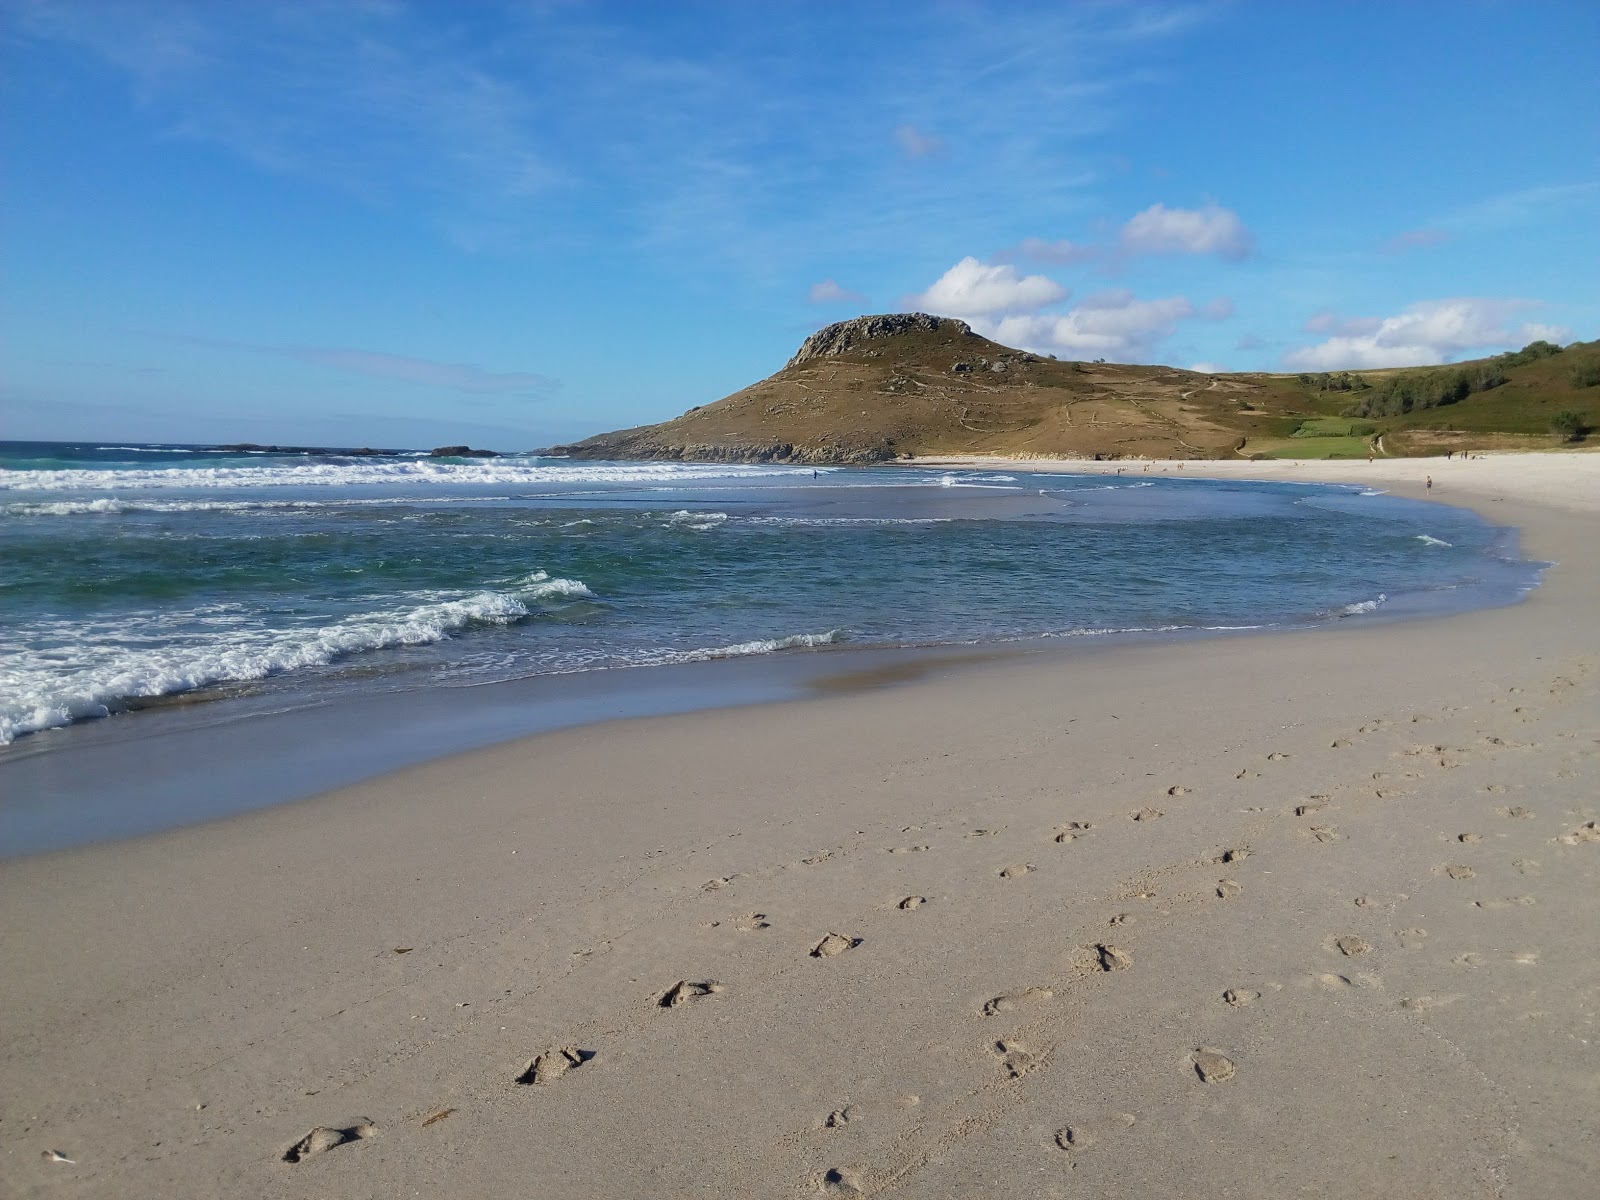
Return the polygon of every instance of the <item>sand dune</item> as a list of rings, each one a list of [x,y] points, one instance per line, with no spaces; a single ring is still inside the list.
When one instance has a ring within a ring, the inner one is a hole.
[[[1600,908],[1600,658],[1595,651],[1597,458],[1450,463],[1238,464],[1240,474],[1352,479],[1414,490],[1431,465],[1435,495],[1524,528],[1529,552],[1556,562],[1544,586],[1516,607],[1414,623],[1345,623],[1315,632],[1049,651],[1015,662],[944,667],[897,686],[827,691],[810,701],[569,729],[429,764],[318,798],[202,827],[0,864],[4,922],[0,1135],[7,1194],[22,1196],[1233,1196],[1576,1196],[1589,1194],[1600,1157],[1594,1131]]]

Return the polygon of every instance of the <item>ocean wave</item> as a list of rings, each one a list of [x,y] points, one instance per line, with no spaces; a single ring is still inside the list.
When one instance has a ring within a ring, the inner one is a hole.
[[[956,518],[942,517],[920,518],[894,517],[813,517],[799,516],[793,517],[761,516],[741,519],[741,523],[759,526],[803,527],[858,526],[882,526],[947,524],[953,522]]]
[[[1425,534],[1417,534],[1415,539],[1422,542],[1426,545],[1447,548],[1451,548],[1454,544]]]
[[[683,528],[693,531],[706,531],[717,527],[729,520],[729,515],[724,512],[696,512],[689,510],[680,510],[670,514],[665,523],[668,528]]]
[[[761,639],[714,648],[666,652],[658,661],[662,663],[706,661],[765,654],[796,648],[812,648],[836,644],[848,639],[843,630],[834,629],[820,634],[801,634],[775,639]]]
[[[1380,594],[1377,598],[1346,605],[1339,611],[1338,616],[1345,617],[1366,614],[1375,611],[1388,600],[1386,594]]]
[[[445,599],[416,596],[426,602],[349,617],[321,626],[285,631],[243,627],[226,612],[190,615],[214,631],[202,639],[167,645],[156,623],[134,634],[127,626],[113,633],[74,630],[55,647],[18,653],[0,671],[0,745],[21,735],[105,715],[123,700],[170,695],[219,684],[247,682],[333,662],[362,652],[438,643],[474,626],[507,626],[529,618],[538,602],[594,597],[581,581],[551,577],[541,571],[527,577],[516,593],[488,591]]]
[[[495,485],[540,485],[556,483],[648,483],[740,479],[801,473],[799,468],[745,464],[691,464],[654,462],[574,464],[565,460],[494,459],[462,463],[427,459],[387,461],[313,462],[266,466],[177,467],[168,469],[118,469],[0,470],[0,491],[95,491],[393,485],[400,484]]]
[[[338,508],[499,502],[510,501],[510,495],[462,496],[351,498],[330,501],[300,500],[204,501],[200,500],[140,501],[115,498],[75,501],[14,502],[0,505],[0,516],[18,517],[97,515],[116,515],[140,513],[171,514],[193,512],[218,513],[239,512],[308,511]]]

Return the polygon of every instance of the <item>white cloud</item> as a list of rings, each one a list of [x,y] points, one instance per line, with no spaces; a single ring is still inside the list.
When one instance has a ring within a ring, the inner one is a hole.
[[[1537,305],[1532,301],[1490,298],[1454,298],[1417,303],[1394,317],[1341,321],[1326,312],[1313,317],[1305,327],[1312,332],[1331,332],[1335,335],[1318,344],[1293,350],[1285,356],[1285,364],[1295,370],[1323,370],[1441,364],[1464,352],[1520,345],[1542,337],[1557,342],[1571,333],[1563,327],[1535,323],[1509,324],[1514,315]]]
[[[1253,246],[1253,237],[1235,212],[1212,203],[1199,210],[1171,209],[1158,203],[1134,216],[1122,229],[1119,241],[1124,252],[1140,254],[1214,254],[1225,259],[1238,260],[1248,256]]]
[[[1000,314],[1032,312],[1066,298],[1068,291],[1044,275],[1021,276],[1014,266],[1006,264],[985,265],[971,255],[959,261],[924,292],[909,298],[910,304],[937,314],[968,318],[994,317]]]
[[[808,302],[815,304],[864,304],[867,298],[861,293],[841,286],[836,280],[829,278],[811,286],[808,292]]]
[[[1125,290],[1094,295],[1064,314],[1018,314],[972,322],[979,332],[1003,344],[1043,353],[1061,353],[1074,358],[1106,358],[1121,361],[1150,358],[1153,345],[1174,333],[1178,322],[1198,315],[1194,306],[1186,297],[1178,296],[1141,301]]]
[[[939,153],[944,147],[943,140],[934,135],[924,133],[913,124],[902,124],[895,129],[895,137],[905,155],[913,159],[925,158]]]
[[[1195,372],[1205,374],[1217,374],[1224,373],[1226,368],[1218,364],[1207,361],[1200,361],[1192,364],[1188,369]]]

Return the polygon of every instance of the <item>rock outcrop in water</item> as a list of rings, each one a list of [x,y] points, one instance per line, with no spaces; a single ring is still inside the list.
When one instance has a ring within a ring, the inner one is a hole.
[[[453,457],[476,458],[496,458],[502,456],[497,452],[484,449],[474,449],[462,444],[435,448],[430,451],[430,457],[436,458]]]

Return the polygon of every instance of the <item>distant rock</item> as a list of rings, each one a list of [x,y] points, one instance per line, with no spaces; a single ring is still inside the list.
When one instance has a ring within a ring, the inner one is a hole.
[[[951,318],[942,318],[919,312],[863,316],[829,325],[808,337],[786,366],[792,368],[813,359],[840,355],[858,349],[863,341],[892,337],[913,332],[954,332],[964,335],[976,336],[966,322]]]
[[[497,458],[502,456],[497,452],[484,449],[476,449],[463,445],[454,445],[435,448],[430,451],[430,457],[437,458],[455,457],[460,458]]]

